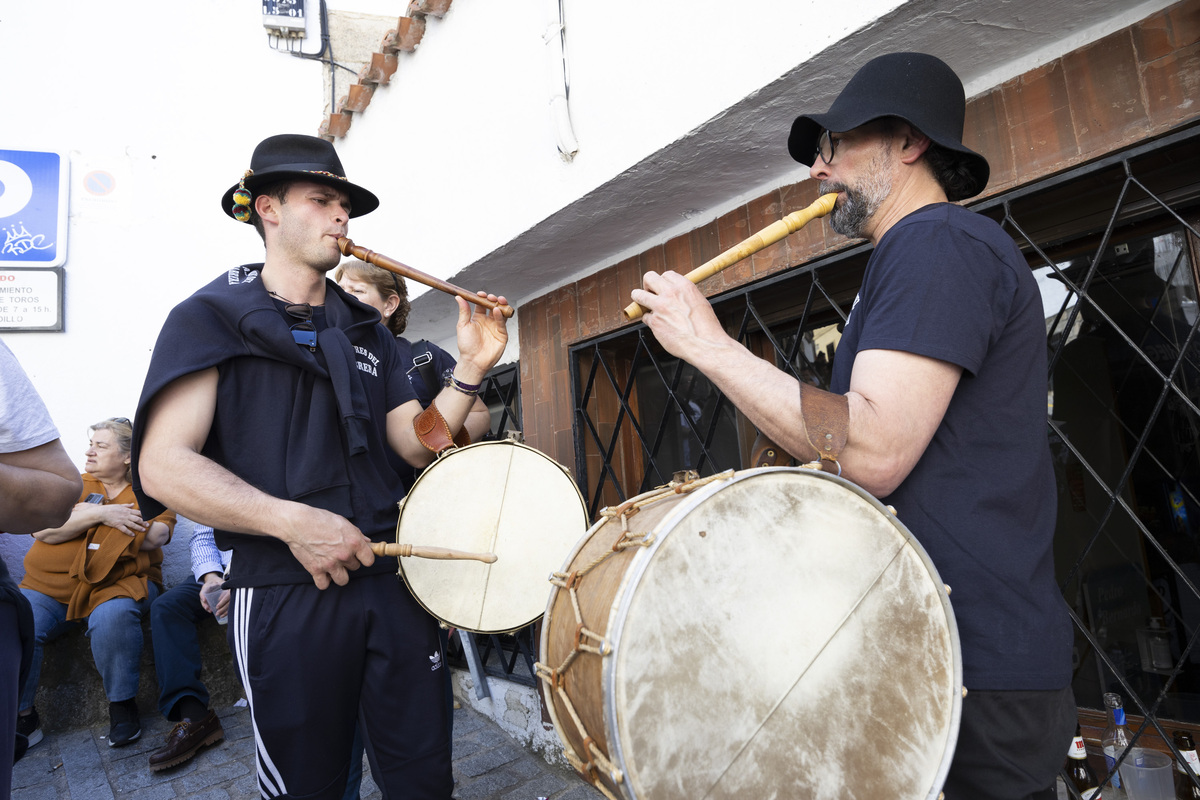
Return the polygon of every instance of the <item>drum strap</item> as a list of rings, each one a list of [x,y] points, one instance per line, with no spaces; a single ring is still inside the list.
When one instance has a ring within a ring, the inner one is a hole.
[[[801,410],[808,440],[818,455],[822,471],[841,473],[838,457],[847,442],[849,421],[848,398],[844,395],[824,391],[800,381]]]
[[[422,339],[413,344],[411,350],[413,366],[421,377],[431,402],[435,398],[442,388],[434,371],[429,343]]]
[[[763,434],[759,432],[751,447],[751,457],[750,466],[755,467],[771,467],[786,466],[792,457],[774,442]]]

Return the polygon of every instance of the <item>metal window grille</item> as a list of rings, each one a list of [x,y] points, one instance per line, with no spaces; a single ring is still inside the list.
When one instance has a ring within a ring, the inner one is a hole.
[[[1060,494],[1055,549],[1057,575],[1076,628],[1074,688],[1082,717],[1096,736],[1105,723],[1102,693],[1119,692],[1130,717],[1133,743],[1173,750],[1171,730],[1200,728],[1200,402],[1200,342],[1197,313],[1200,200],[1200,128],[1192,127],[976,204],[972,208],[995,219],[1013,236],[1044,288],[1050,368],[1047,418]],[[689,467],[704,475],[742,466],[754,432],[704,376],[665,353],[644,325],[578,344],[571,349],[577,466],[591,514],[668,481],[673,472]],[[859,245],[716,297],[713,305],[730,335],[792,374],[822,386],[829,373],[829,333],[847,319],[870,250]]]

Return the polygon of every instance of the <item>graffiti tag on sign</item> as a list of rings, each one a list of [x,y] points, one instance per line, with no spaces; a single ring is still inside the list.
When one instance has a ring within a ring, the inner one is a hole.
[[[62,154],[52,152],[0,150],[0,265],[57,267],[66,261],[66,244],[69,162]]]

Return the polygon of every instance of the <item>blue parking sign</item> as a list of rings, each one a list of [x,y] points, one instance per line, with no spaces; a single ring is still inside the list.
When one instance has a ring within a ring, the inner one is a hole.
[[[60,153],[32,151],[0,150],[0,265],[15,266],[60,266],[66,261],[66,246],[69,161]]]

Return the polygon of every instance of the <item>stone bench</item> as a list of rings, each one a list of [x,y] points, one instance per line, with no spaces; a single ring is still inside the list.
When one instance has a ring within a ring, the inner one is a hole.
[[[109,723],[108,703],[100,676],[95,666],[85,628],[81,625],[45,646],[43,664],[35,703],[44,731],[62,731]],[[200,640],[202,656],[202,678],[212,697],[211,704],[217,708],[229,706],[243,696],[226,637],[226,629],[211,618],[200,623]],[[142,716],[157,715],[158,687],[155,672],[149,615],[142,619],[144,641],[138,694],[138,708]]]

